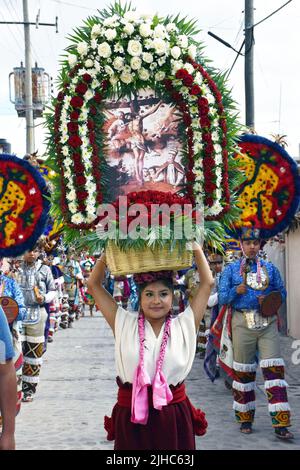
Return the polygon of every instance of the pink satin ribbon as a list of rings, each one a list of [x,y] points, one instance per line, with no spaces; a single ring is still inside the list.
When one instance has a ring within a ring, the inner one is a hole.
[[[139,358],[139,363],[135,371],[133,383],[131,409],[131,422],[138,424],[147,424],[149,413],[148,386],[152,385],[153,407],[158,410],[161,410],[163,406],[165,406],[173,399],[173,395],[168,385],[165,377],[162,371],[162,366],[164,358],[170,330],[171,317],[169,314],[165,323],[164,332],[158,360],[157,359],[156,372],[152,384],[149,375],[145,369],[144,360],[145,325],[145,319],[143,314],[140,314],[138,320],[138,325],[140,345]]]

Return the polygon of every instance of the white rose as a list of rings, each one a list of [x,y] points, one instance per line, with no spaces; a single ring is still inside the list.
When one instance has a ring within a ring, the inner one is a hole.
[[[127,49],[128,53],[132,56],[140,56],[142,53],[142,46],[140,42],[135,40],[130,40],[128,44],[128,48]]]
[[[134,70],[139,70],[141,68],[142,64],[142,62],[140,58],[138,57],[132,57],[130,63],[131,68]]]
[[[153,41],[153,46],[157,54],[160,55],[166,54],[167,48],[167,43],[163,40],[159,38],[158,38]]]
[[[141,68],[139,71],[139,78],[144,81],[145,81],[149,80],[150,76],[149,72],[144,68]]]
[[[189,56],[193,59],[195,59],[197,51],[197,49],[196,45],[193,44],[188,47],[188,52]]]
[[[118,71],[121,71],[123,69],[124,65],[124,59],[121,57],[116,57],[113,62],[113,64],[114,68]]]
[[[94,64],[93,61],[94,60],[88,59],[85,61],[85,67],[90,68],[92,68]]]
[[[166,36],[166,30],[164,26],[160,24],[158,24],[154,29],[154,36],[157,38],[165,38]]]
[[[91,32],[91,36],[93,37],[96,37],[100,35],[101,33],[101,26],[100,24],[97,24],[93,25]]]
[[[133,81],[133,77],[132,74],[129,73],[125,71],[124,70],[120,76],[121,81],[126,84],[128,84],[132,82]]]
[[[67,58],[69,64],[72,68],[75,64],[76,66],[77,60],[77,56],[73,54],[69,54]]]
[[[149,37],[153,34],[153,30],[151,29],[151,25],[147,23],[144,23],[140,25],[139,30],[141,36],[145,38]]]
[[[165,72],[161,71],[157,72],[155,75],[155,79],[156,81],[160,81],[164,80],[165,76]]]
[[[111,56],[111,49],[110,45],[106,42],[102,42],[98,47],[98,53],[100,57],[107,58]]]
[[[124,30],[123,30],[126,34],[131,35],[132,35],[134,31],[134,27],[133,24],[129,23],[128,23],[124,26]]]
[[[104,33],[104,35],[108,41],[111,41],[115,39],[117,35],[117,33],[115,29],[107,29]]]
[[[167,32],[176,32],[177,30],[176,24],[174,23],[169,23],[166,27]]]
[[[188,39],[186,35],[179,35],[178,38],[177,42],[179,46],[181,46],[183,48],[187,48],[188,46]]]
[[[86,55],[88,51],[88,44],[85,42],[80,42],[77,46],[77,50],[80,55]]]
[[[135,11],[129,11],[124,14],[124,19],[130,22],[134,22],[138,20],[139,18],[139,14]]]
[[[175,46],[171,48],[171,54],[173,58],[177,60],[180,57],[181,53],[181,49],[177,46]]]
[[[153,62],[153,55],[151,53],[145,52],[142,57],[144,62],[148,63],[149,64]]]

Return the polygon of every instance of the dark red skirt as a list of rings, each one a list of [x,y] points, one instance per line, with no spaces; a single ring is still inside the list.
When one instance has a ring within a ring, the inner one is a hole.
[[[161,410],[154,409],[151,405],[151,398],[149,402],[149,417],[146,425],[136,424],[131,422],[131,410],[129,406],[121,406],[117,403],[114,408],[111,419],[106,417],[105,427],[108,431],[113,430],[112,435],[108,434],[108,440],[115,440],[114,450],[195,450],[195,425],[191,408],[191,404],[187,397],[181,402],[167,405]],[[131,384],[122,384],[117,378],[117,382],[120,389],[128,389],[128,393],[132,388]],[[205,420],[205,414],[201,411],[201,420],[207,424]],[[149,387],[149,399],[151,396],[151,387]],[[170,386],[171,390],[174,391],[175,387]]]

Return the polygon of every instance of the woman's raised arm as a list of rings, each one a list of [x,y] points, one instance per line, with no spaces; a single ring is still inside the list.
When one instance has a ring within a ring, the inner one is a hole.
[[[94,299],[96,304],[100,310],[107,322],[114,332],[115,324],[115,318],[118,306],[113,298],[105,289],[102,284],[105,276],[106,262],[105,254],[102,254],[96,263],[87,282],[88,292],[92,295]]]

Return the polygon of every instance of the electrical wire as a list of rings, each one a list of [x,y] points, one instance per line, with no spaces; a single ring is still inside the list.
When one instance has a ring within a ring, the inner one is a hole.
[[[278,12],[290,3],[293,1],[291,0],[290,0],[284,4],[276,10],[274,11],[266,17],[261,20],[252,26],[254,27],[258,26],[260,24],[265,21],[272,16]]]
[[[63,4],[65,5],[74,7],[82,9],[88,10],[99,11],[95,8],[91,8],[83,6],[82,6],[68,2],[57,0],[51,0],[51,1],[59,4]]]

